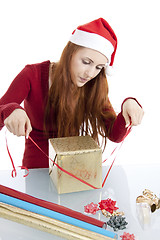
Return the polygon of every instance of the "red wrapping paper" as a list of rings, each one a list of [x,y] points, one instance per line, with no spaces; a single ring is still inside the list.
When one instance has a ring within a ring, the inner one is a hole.
[[[102,228],[106,228],[106,223],[97,219],[87,216],[81,213],[65,207],[57,204],[40,199],[36,198],[32,196],[18,191],[7,187],[2,185],[0,185],[0,193],[16,198],[30,203],[35,204],[39,206],[43,207],[47,209],[55,211],[77,219],[91,224]]]

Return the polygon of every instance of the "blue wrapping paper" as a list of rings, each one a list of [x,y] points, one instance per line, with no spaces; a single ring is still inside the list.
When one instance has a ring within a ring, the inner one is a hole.
[[[41,207],[31,203],[25,202],[27,201],[20,200],[16,198],[11,197],[7,195],[3,194],[0,193],[0,202],[2,202],[19,208],[32,212],[45,216],[61,221],[78,227],[95,232],[111,238],[117,239],[117,234],[115,234],[115,233],[93,225],[82,221],[68,216],[51,210]]]

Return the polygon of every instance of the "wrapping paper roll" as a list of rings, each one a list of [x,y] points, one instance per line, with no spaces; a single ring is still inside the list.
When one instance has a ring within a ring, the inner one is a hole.
[[[111,238],[117,239],[117,234],[115,234],[115,233],[93,225],[82,221],[68,216],[51,210],[47,209],[25,201],[8,196],[4,194],[0,194],[0,202],[1,202],[17,207],[21,208],[28,211],[42,215],[48,217],[64,222],[81,228],[95,232]]]
[[[44,216],[31,212],[6,204],[0,202],[0,217],[1,217],[17,222],[21,224],[24,224],[30,227],[59,236],[69,240],[111,240],[112,238],[90,231],[59,221],[48,217]]]
[[[80,220],[94,225],[102,228],[106,228],[106,223],[97,219],[87,216],[81,213],[65,207],[57,204],[40,199],[34,197],[29,195],[1,185],[0,186],[0,193],[25,201],[43,207],[47,209],[53,210],[53,211],[61,213],[66,215]]]

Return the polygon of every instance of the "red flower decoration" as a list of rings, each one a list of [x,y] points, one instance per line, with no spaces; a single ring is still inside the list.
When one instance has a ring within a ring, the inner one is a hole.
[[[116,207],[115,208],[116,202],[117,201],[114,201],[108,198],[109,199],[103,200],[102,199],[100,203],[99,201],[99,206],[101,210],[105,209],[107,211],[112,214],[113,212],[114,211],[120,208]]]
[[[91,203],[85,206],[84,205],[84,210],[86,213],[90,213],[94,215],[95,213],[96,215],[96,213],[99,209],[98,208],[98,204],[94,204],[92,201]]]
[[[122,239],[123,240],[135,240],[135,238],[134,234],[131,234],[124,232],[124,234],[120,236]]]

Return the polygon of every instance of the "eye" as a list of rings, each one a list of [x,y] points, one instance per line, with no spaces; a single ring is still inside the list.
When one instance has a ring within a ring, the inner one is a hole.
[[[102,70],[103,67],[101,66],[96,66],[97,71],[98,70]]]
[[[82,63],[85,64],[90,64],[90,61],[86,60],[82,60]]]

